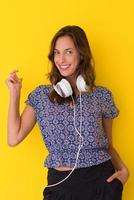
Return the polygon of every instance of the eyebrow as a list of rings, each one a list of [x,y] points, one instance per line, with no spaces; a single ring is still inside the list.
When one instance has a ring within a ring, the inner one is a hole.
[[[64,49],[64,51],[71,50],[73,50],[73,48],[66,48],[68,49]],[[59,50],[55,48],[54,51],[57,50],[55,51],[59,51]]]

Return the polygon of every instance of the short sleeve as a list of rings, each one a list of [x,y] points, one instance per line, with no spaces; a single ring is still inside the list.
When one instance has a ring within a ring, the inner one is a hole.
[[[25,102],[26,104],[32,106],[34,111],[35,111],[36,114],[41,100],[41,86],[38,86],[36,89],[29,93],[27,98]]]
[[[34,109],[35,105],[35,101],[36,93],[37,92],[33,91],[29,93],[27,98],[25,102],[26,104],[32,106]]]
[[[117,117],[119,114],[119,109],[116,107],[113,96],[110,90],[106,89],[103,90],[102,101],[102,117],[105,118],[112,118],[110,119]]]

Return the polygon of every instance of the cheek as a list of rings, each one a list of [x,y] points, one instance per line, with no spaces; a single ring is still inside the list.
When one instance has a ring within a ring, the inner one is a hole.
[[[58,64],[58,59],[56,58],[55,57],[53,61],[55,65],[58,69],[58,65],[57,62]]]
[[[75,56],[74,61],[76,66],[78,66],[80,62],[80,56]]]

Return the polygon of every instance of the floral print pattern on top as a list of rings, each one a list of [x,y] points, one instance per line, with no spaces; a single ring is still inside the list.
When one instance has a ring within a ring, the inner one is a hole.
[[[79,142],[79,137],[75,129],[74,124],[74,108],[70,107],[69,103],[57,104],[59,103],[52,103],[49,99],[48,95],[54,88],[50,85],[40,85],[33,91],[29,94],[26,103],[33,107],[37,121],[39,125],[45,144],[48,149],[49,153],[45,161],[45,166],[49,168],[55,168],[61,166],[74,167],[78,150]],[[86,167],[97,165],[108,160],[112,157],[107,153],[108,143],[107,137],[105,132],[103,128],[102,121],[103,118],[109,118],[111,119],[117,117],[119,113],[119,111],[114,102],[111,91],[106,88],[101,86],[97,86],[95,90],[91,93],[86,93],[82,94],[81,98],[82,104],[82,135],[84,138],[84,144],[80,152],[79,158],[77,164],[77,168]],[[80,127],[80,97],[78,96],[76,100],[75,109],[76,107],[76,116],[75,116],[77,131]]]

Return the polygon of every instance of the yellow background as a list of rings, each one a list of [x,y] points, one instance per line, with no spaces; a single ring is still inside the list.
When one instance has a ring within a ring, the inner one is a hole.
[[[47,153],[37,124],[31,133],[19,146],[12,148],[7,146],[6,137],[7,115],[9,99],[9,92],[4,82],[8,75],[14,68],[19,70],[18,76],[23,78],[23,86],[22,90],[20,111],[24,110],[24,101],[26,100],[28,93],[40,84],[48,83],[45,74],[49,71],[50,67],[47,57],[50,42],[52,37],[58,29],[65,25],[72,24],[80,25],[86,31],[96,63],[97,84],[106,86],[112,90],[117,105],[120,110],[120,116],[114,121],[113,134],[113,138],[115,146],[124,161],[130,169],[130,177],[124,188],[123,196],[123,200],[133,200],[134,196],[133,188],[134,184],[134,136],[133,132],[134,118],[134,87],[134,80],[133,76],[134,70],[134,0],[86,0],[50,1],[40,0],[36,1],[32,0],[25,0],[21,1],[13,0],[10,1],[4,0],[0,7],[0,98],[0,200],[41,200],[43,188],[45,187],[46,183],[47,170],[42,166]]]

